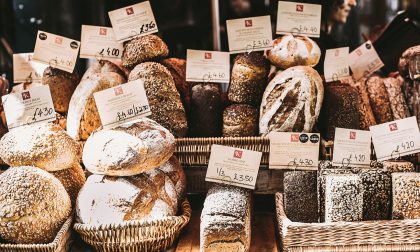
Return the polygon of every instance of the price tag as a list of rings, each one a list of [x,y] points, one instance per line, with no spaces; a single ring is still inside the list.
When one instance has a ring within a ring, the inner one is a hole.
[[[50,90],[48,85],[44,85],[17,92],[2,96],[2,101],[9,130],[22,126],[31,124],[52,122],[56,120],[56,116]]]
[[[123,49],[123,44],[116,41],[114,33],[112,28],[96,26],[82,25],[81,35],[81,39],[80,58],[95,58],[99,60],[102,59],[112,59],[121,58]]]
[[[260,164],[262,153],[248,150],[225,146],[217,145],[213,144],[211,148],[211,153],[206,176],[205,181],[213,182],[236,186],[250,189],[254,189],[256,182]]]
[[[353,165],[370,167],[371,140],[371,135],[369,131],[358,130],[341,128],[336,128],[335,131],[334,145],[333,160],[333,165],[344,166],[349,166]]]
[[[294,2],[282,1],[278,1],[278,8],[277,17],[276,34],[285,34],[302,35],[310,37],[320,37],[321,13],[321,5],[315,4],[302,3]]]
[[[106,128],[113,128],[129,122],[131,122],[143,117],[151,115],[151,111],[145,91],[143,82],[140,80],[136,80],[94,93],[94,98],[96,103],[103,127]]]
[[[34,51],[33,60],[50,66],[56,68],[72,73],[74,69],[76,62],[80,45],[79,44],[80,42],[67,38],[53,34],[41,31],[38,31],[37,38]]]
[[[349,64],[354,76],[356,80],[358,80],[363,77],[366,77],[383,67],[384,65],[377,53],[371,42],[372,41],[367,41],[349,54]]]
[[[259,16],[261,17],[256,17],[228,20],[226,21],[229,47],[229,51],[232,53],[236,53],[257,51],[261,51],[272,48],[272,36],[270,16]]]
[[[377,125],[370,127],[372,137],[372,141],[375,149],[376,156],[378,161],[382,161],[390,159],[395,159],[404,156],[420,152],[420,135],[416,117],[415,116],[398,120]]]
[[[117,41],[121,43],[125,41],[129,40],[137,36],[142,36],[158,32],[158,28],[155,20],[151,6],[149,1],[145,1],[137,4],[111,11],[108,13],[110,18],[111,23],[114,30]]]
[[[40,82],[42,78],[44,70],[49,66],[38,62],[32,61],[33,53],[21,53],[19,54],[13,54],[13,79],[14,83],[33,82]]]
[[[204,51],[187,49],[187,53],[186,74],[186,81],[199,82],[208,82],[225,83],[229,83],[230,79],[230,57],[229,53],[225,52],[211,51]]]
[[[349,51],[349,47],[344,47],[340,48],[330,49],[326,50],[324,65],[324,75],[327,82],[342,80],[348,78],[350,73],[348,63]]]
[[[280,132],[271,132],[269,135],[270,140],[269,169],[290,169],[313,170],[318,170],[318,165],[319,151],[320,137],[320,133],[302,133]]]

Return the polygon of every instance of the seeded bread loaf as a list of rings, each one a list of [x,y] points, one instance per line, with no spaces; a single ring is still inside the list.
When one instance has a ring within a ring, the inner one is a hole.
[[[367,91],[366,84],[366,78],[363,78],[358,81],[353,81],[355,80],[350,81],[349,84],[356,89],[359,95],[359,105],[358,112],[359,110],[360,128],[362,130],[369,130],[370,125],[371,126],[376,125],[376,120],[371,107],[369,99],[369,95]]]
[[[409,62],[412,57],[417,54],[420,54],[420,45],[419,45],[408,48],[406,51],[404,51],[399,60],[398,69],[401,76],[404,77],[404,78],[409,76]]]
[[[147,35],[145,36],[140,36],[133,39],[124,43],[124,48],[122,56],[122,65],[128,68],[132,68],[137,65],[144,62],[153,60],[163,58],[167,56],[169,52],[167,45],[163,41],[162,39],[155,35]]]
[[[77,197],[78,194],[80,190],[86,181],[86,177],[84,171],[79,163],[75,163],[72,167],[67,169],[56,171],[49,172],[53,175],[60,181],[66,190],[70,197],[73,206],[75,204]]]
[[[407,172],[401,173],[397,172],[392,174],[392,193],[393,197],[392,210],[392,215],[393,219],[420,219],[420,173],[411,173]]]
[[[377,123],[379,124],[391,121],[393,120],[393,116],[392,111],[390,105],[389,96],[381,77],[375,75],[368,78],[366,84],[370,102]]]
[[[393,119],[395,120],[402,119],[409,117],[410,115],[407,104],[404,97],[403,93],[401,89],[401,84],[398,78],[387,77],[389,78],[384,78],[383,81],[385,87],[388,94],[390,107],[393,115]]]
[[[239,137],[254,136],[258,135],[258,110],[252,106],[245,104],[234,104],[229,106],[224,110],[223,115],[223,137]]]
[[[176,87],[180,95],[183,104],[186,111],[189,111],[190,105],[191,94],[190,91],[190,83],[186,81],[186,62],[184,59],[172,58],[167,58],[169,59],[164,59],[161,63],[169,70],[174,80],[175,84]]]

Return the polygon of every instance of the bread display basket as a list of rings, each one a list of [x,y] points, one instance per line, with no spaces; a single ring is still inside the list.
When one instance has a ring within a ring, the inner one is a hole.
[[[73,218],[68,218],[61,228],[55,238],[51,243],[45,244],[4,244],[0,243],[0,251],[3,252],[65,252],[69,251],[69,248],[72,240],[71,237],[72,231],[71,227]]]
[[[420,251],[420,219],[402,220],[390,220],[372,221],[350,222],[320,223],[306,223],[292,222],[285,214],[283,202],[283,194],[276,192],[276,214],[279,236],[283,252],[304,252],[309,251],[314,252],[318,251],[361,252],[370,251],[381,252]]]
[[[76,223],[74,227],[84,241],[94,247],[97,251],[112,252],[116,252],[123,251],[127,252],[150,251],[164,251],[172,246],[181,231],[189,221],[191,216],[191,207],[187,199],[182,203],[181,210],[181,215],[168,217],[159,220],[147,221],[128,221],[124,223],[95,226],[91,225]]]

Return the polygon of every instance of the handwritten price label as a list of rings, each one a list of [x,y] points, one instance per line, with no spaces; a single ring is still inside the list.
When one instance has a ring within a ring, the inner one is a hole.
[[[367,41],[349,54],[349,64],[355,78],[357,80],[361,79],[362,77],[366,77],[370,75],[384,66],[384,65],[372,44],[371,41]]]
[[[109,27],[82,25],[81,36],[81,41],[80,58],[95,58],[99,60],[104,59],[112,59],[121,58],[123,49],[123,44],[116,41],[115,35],[113,29]]]
[[[209,82],[224,83],[228,83],[230,79],[230,56],[228,52],[208,51],[192,50],[188,49],[187,52],[186,75],[186,80],[194,82]]]
[[[368,131],[350,129],[340,128],[336,128],[335,133],[334,143],[333,164],[340,166],[349,166],[353,165],[360,166],[370,167],[371,140],[371,133]]]
[[[212,145],[211,149],[211,153],[206,176],[206,181],[219,183],[237,186],[254,190],[258,174],[262,153],[260,152],[253,151],[231,147],[218,145]]]
[[[144,88],[144,83],[140,80],[135,80],[118,86],[94,93],[94,98],[98,109],[102,124],[104,128],[113,128],[129,122],[133,122],[143,117],[151,115],[151,111]]]
[[[2,96],[2,100],[9,130],[22,126],[31,124],[53,122],[56,118],[54,107],[51,96],[50,90],[48,85],[31,88],[31,89]]]
[[[349,51],[349,47],[341,47],[343,48],[328,49],[326,52],[324,64],[324,75],[327,82],[337,81],[339,80],[346,79],[350,74],[348,62]]]
[[[32,61],[33,53],[21,53],[19,54],[13,54],[13,79],[14,83],[31,82],[40,82],[42,78],[43,73],[47,65],[40,63]]]

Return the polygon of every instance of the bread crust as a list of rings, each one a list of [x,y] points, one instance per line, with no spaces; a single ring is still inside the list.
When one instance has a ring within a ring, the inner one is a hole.
[[[166,57],[168,55],[169,51],[168,47],[162,39],[155,35],[148,35],[144,36],[137,37],[129,41],[124,43],[124,48],[122,56],[122,65],[128,68],[132,68],[137,65],[144,62],[162,58]]]

